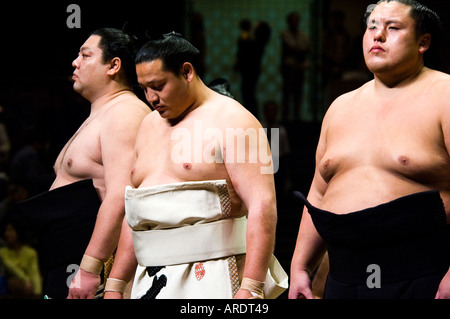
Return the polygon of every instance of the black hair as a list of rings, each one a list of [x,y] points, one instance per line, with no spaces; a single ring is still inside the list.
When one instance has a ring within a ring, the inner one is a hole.
[[[172,31],[171,33],[164,35],[164,39],[152,40],[148,42],[138,51],[135,62],[137,64],[151,62],[158,59],[161,59],[163,63],[163,69],[171,72],[178,76],[181,74],[181,69],[184,63],[188,62],[192,64],[195,70],[198,68],[199,62],[200,51],[196,48],[179,34]]]
[[[432,44],[424,56],[425,63],[430,63],[431,58],[438,52],[442,40],[443,30],[443,24],[438,14],[429,8],[415,0],[380,0],[376,4],[369,5],[364,16],[364,23],[367,28],[367,20],[377,5],[383,2],[389,3],[390,2],[398,2],[407,6],[411,7],[411,16],[417,25],[415,29],[417,37],[429,33],[432,38]]]
[[[136,70],[134,62],[139,45],[136,37],[129,35],[119,29],[111,28],[102,28],[93,32],[91,35],[96,35],[101,37],[99,44],[99,47],[102,51],[102,62],[106,63],[117,57],[121,60],[122,68],[126,83],[131,86],[135,86],[137,82]]]

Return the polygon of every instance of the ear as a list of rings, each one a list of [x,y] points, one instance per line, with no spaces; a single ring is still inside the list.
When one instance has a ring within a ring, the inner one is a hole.
[[[192,82],[193,78],[194,78],[195,72],[194,68],[192,64],[188,62],[185,62],[182,67],[181,70],[181,74],[189,83]]]
[[[113,58],[109,63],[109,67],[110,66],[108,71],[107,72],[108,75],[112,76],[117,75],[121,68],[121,62],[120,58],[116,57],[117,58]]]
[[[419,53],[423,55],[429,48],[431,44],[431,35],[428,33],[426,33],[426,34],[420,37],[419,48]]]

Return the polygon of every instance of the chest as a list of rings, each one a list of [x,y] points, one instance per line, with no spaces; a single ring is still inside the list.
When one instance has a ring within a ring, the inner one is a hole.
[[[57,172],[66,172],[74,176],[90,172],[98,166],[102,165],[101,147],[99,129],[99,123],[95,121],[84,123],[68,141],[61,151],[55,163],[55,169]]]
[[[325,178],[329,179],[340,170],[348,170],[366,165],[414,179],[423,179],[427,175],[440,174],[444,172],[449,172],[449,158],[445,146],[440,121],[438,114],[429,108],[431,104],[421,101],[405,100],[390,104],[381,105],[376,103],[361,104],[356,102],[354,107],[347,107],[334,118],[326,133],[326,150],[320,164],[321,172]]]
[[[137,157],[133,171],[133,184],[139,184],[142,180],[147,179],[152,181],[152,183],[166,183],[172,180],[205,180],[227,178],[222,156],[223,134],[219,129],[206,126],[202,121],[193,121],[182,126],[174,127],[160,126],[151,131],[146,132],[143,139],[136,149],[137,153]]]

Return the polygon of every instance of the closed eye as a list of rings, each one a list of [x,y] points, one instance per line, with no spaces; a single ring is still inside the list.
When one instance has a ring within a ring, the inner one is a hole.
[[[152,90],[157,91],[158,91],[158,92],[163,90],[164,86],[165,85],[161,85],[157,86],[153,86],[152,89]]]

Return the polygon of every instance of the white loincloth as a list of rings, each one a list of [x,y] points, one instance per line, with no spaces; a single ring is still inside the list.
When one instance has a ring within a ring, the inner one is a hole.
[[[136,270],[131,297],[135,298],[220,299],[232,298],[239,289],[245,262],[246,242],[245,238],[246,214],[244,210],[241,217],[230,218],[231,206],[226,180],[210,181],[175,183],[134,189],[127,186],[125,194],[125,205],[127,221],[132,230],[135,253],[139,264]],[[287,289],[287,275],[273,256],[266,281],[267,298],[275,298]]]

